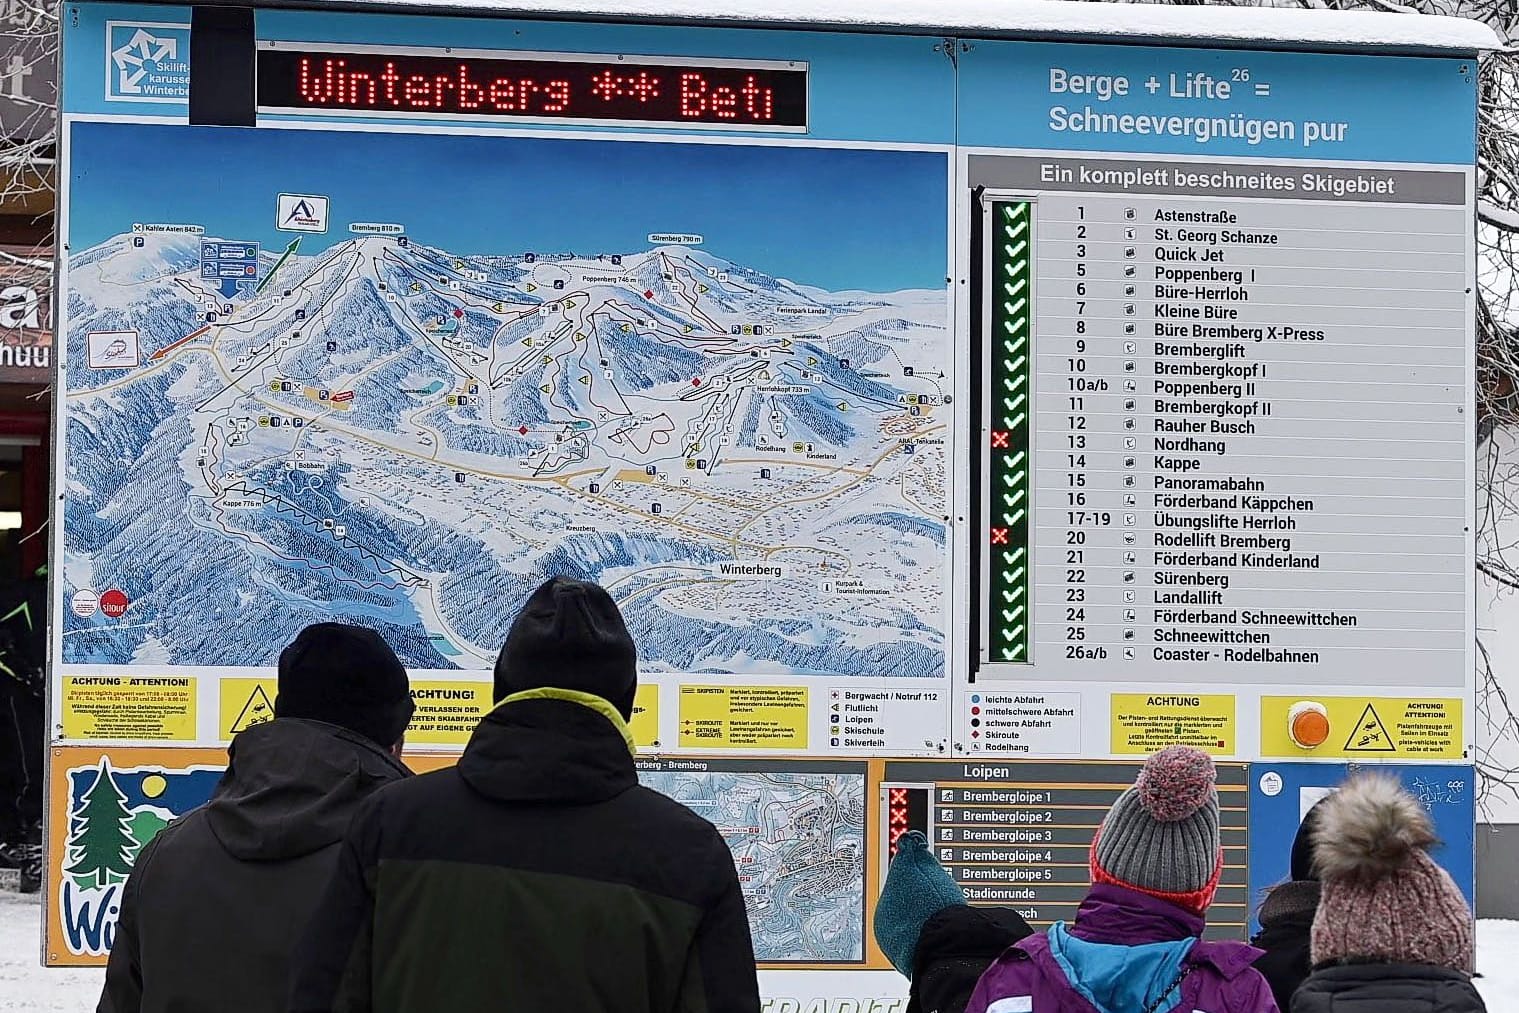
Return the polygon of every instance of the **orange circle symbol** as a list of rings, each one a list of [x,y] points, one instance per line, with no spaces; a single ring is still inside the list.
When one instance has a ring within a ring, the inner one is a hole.
[[[1302,748],[1313,749],[1323,744],[1329,737],[1330,723],[1327,715],[1322,707],[1317,705],[1300,708],[1289,720],[1289,732],[1293,741]]]

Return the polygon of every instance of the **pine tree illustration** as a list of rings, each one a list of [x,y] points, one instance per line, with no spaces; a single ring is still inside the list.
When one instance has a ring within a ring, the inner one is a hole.
[[[79,806],[72,815],[72,831],[67,845],[70,863],[66,870],[82,882],[93,877],[97,888],[102,888],[117,880],[124,880],[132,868],[132,857],[139,845],[129,827],[131,814],[124,804],[126,799],[112,776],[108,759],[103,756],[95,781],[83,795]]]

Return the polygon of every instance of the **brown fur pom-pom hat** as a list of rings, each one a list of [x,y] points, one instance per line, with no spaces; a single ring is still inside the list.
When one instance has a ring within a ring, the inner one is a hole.
[[[1428,854],[1436,839],[1429,813],[1390,774],[1358,774],[1322,803],[1314,838],[1316,869],[1322,881],[1322,894],[1312,929],[1311,948],[1314,966],[1334,961],[1378,961],[1429,964],[1471,973],[1474,968],[1472,912],[1454,881]]]

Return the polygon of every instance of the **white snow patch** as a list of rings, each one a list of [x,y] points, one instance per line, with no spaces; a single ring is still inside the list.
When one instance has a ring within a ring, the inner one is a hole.
[[[0,890],[0,1011],[35,1013],[74,1013],[94,1009],[99,996],[103,973],[101,969],[44,969],[41,965],[41,944],[40,940],[42,912],[39,895],[22,896],[12,891]]]
[[[1519,921],[1491,919],[1477,921],[1477,968],[1480,975],[1477,984],[1490,1013],[1519,1013],[1519,966],[1515,960],[1515,954],[1519,952]]]
[[[172,664],[172,656],[168,646],[157,634],[148,637],[135,649],[130,663],[134,665],[154,665],[167,666]],[[172,818],[173,814],[164,812],[165,818]]]
[[[917,34],[1169,40],[1203,43],[1214,41],[1338,47],[1363,47],[1466,52],[1498,48],[1499,39],[1486,24],[1455,17],[1391,13],[1078,2],[1063,0],[813,0],[759,0],[720,11],[707,0],[329,0],[323,7],[393,8],[398,11],[454,12],[500,16],[564,16],[629,21],[660,20],[701,24],[732,24],[750,28],[799,26],[859,31],[899,31]]]

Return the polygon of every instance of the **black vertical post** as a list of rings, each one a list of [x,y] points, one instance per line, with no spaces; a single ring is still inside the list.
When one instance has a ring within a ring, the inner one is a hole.
[[[255,52],[254,11],[250,8],[197,7],[191,9],[189,119],[191,124],[230,126],[255,126]]]

